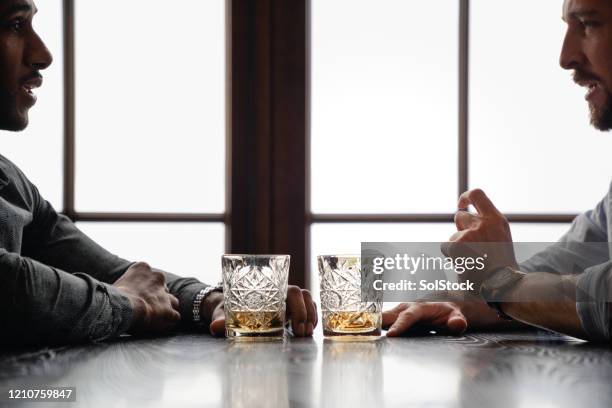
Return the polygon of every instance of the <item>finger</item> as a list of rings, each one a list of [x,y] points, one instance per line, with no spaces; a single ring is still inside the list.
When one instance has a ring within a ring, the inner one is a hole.
[[[155,329],[152,331],[159,333],[165,333],[172,329],[180,322],[181,318],[181,314],[173,309],[171,309],[159,315],[155,324]]]
[[[220,319],[225,317],[224,305],[225,304],[221,303],[214,309],[212,313],[211,320],[215,320]]]
[[[469,241],[470,236],[474,233],[471,229],[464,229],[464,230],[456,232],[449,237],[449,242],[454,243],[466,241]]]
[[[180,313],[176,310],[172,308],[169,308],[162,311],[159,317],[166,320],[171,324],[175,323],[181,319],[181,317]]]
[[[292,328],[294,335],[302,337],[305,333],[306,327],[307,312],[303,297],[302,292],[297,286],[289,286],[287,294],[287,306],[292,322]]]
[[[460,256],[466,256],[472,252],[468,243],[474,241],[475,237],[473,230],[468,229],[457,232],[450,237],[448,242],[445,242],[440,245],[440,250],[446,257],[450,257],[454,258]]]
[[[179,309],[179,301],[175,296],[170,294],[169,296],[168,294],[170,301],[171,305],[173,309],[178,311]]]
[[[315,327],[317,323],[317,315],[315,305],[310,292],[306,289],[302,289],[302,293],[304,302],[306,309],[307,314],[306,331],[306,336],[312,336]]]
[[[476,189],[465,192],[460,196],[458,204],[458,208],[462,209],[467,208],[470,204],[474,206],[478,212],[482,215],[486,215],[501,214],[491,201],[481,189]]]
[[[209,327],[211,335],[215,336],[216,337],[220,337],[225,335],[225,319],[223,316],[212,321]]]
[[[383,321],[382,322],[383,327],[388,327],[394,323],[398,316],[400,312],[408,308],[411,305],[408,303],[402,303],[389,310],[383,311],[382,316]]]
[[[398,314],[390,310],[388,311],[383,311],[382,316],[382,324],[383,328],[389,327],[390,325],[394,323],[398,316]]]
[[[420,305],[411,305],[411,306],[399,314],[398,318],[395,322],[389,329],[386,336],[394,337],[399,335],[404,332],[417,322],[421,320],[423,316],[423,307]]]
[[[457,242],[461,240],[465,235],[467,230],[462,230],[464,231],[459,231],[455,233],[450,237],[448,242],[445,242],[440,245],[440,249],[443,254],[447,257],[453,257],[457,252]]]
[[[456,334],[458,335],[464,333],[467,328],[467,320],[462,313],[458,311],[455,311],[450,314],[446,324],[449,330],[452,334]]]
[[[475,225],[478,220],[478,216],[469,212],[461,210],[455,213],[454,220],[455,224],[458,230],[461,231],[469,228]]]

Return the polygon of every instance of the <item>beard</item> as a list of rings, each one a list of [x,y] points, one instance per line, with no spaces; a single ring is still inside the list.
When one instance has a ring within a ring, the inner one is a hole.
[[[607,89],[603,88],[603,83],[596,75],[579,69],[575,69],[573,75],[574,82],[580,85],[581,82],[594,81],[598,82],[600,87],[605,90],[606,98],[605,103],[599,107],[589,101],[590,121],[592,126],[597,129],[603,131],[608,131],[612,129],[612,94]]]
[[[592,126],[597,129],[601,131],[607,131],[612,130],[612,95],[610,92],[606,91],[607,96],[605,104],[601,107],[594,106],[593,104],[589,103],[590,117],[590,121]]]

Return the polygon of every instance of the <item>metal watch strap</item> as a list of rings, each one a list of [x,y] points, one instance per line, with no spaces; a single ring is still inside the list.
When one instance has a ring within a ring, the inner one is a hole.
[[[480,294],[484,299],[489,307],[495,310],[500,318],[504,320],[515,320],[501,310],[501,300],[504,294],[515,285],[525,276],[524,272],[517,271],[509,267],[502,267],[497,269],[490,275],[491,277],[483,282],[480,289]]]
[[[193,310],[192,308],[193,318],[193,323],[197,323],[201,322],[200,308],[203,300],[211,293],[216,291],[218,292],[222,292],[222,287],[220,284],[215,286],[213,285],[207,287],[199,291],[195,297],[193,304]]]

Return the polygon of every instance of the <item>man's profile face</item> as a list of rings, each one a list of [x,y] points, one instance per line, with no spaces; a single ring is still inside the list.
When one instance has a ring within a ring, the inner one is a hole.
[[[565,69],[574,70],[574,80],[580,85],[588,89],[585,98],[588,102],[593,126],[601,130],[612,130],[612,0],[565,0],[563,8],[563,19],[567,25],[567,30],[560,58],[560,65]]]
[[[52,57],[45,45],[35,32],[32,26],[32,20],[36,11],[33,0],[0,0],[0,129],[17,131],[25,129],[28,123],[28,112],[37,100],[32,90],[42,85],[42,78],[40,71],[48,67],[52,61]]]

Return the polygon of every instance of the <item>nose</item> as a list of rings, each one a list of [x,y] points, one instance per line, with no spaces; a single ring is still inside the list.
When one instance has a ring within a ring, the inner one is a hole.
[[[560,56],[559,63],[562,68],[567,70],[571,70],[581,66],[585,63],[586,57],[582,50],[582,43],[580,37],[572,32],[572,30],[568,28],[563,44]]]
[[[25,63],[30,67],[37,70],[43,70],[49,67],[53,61],[52,55],[38,34],[32,31],[30,40],[28,43],[25,55]]]

